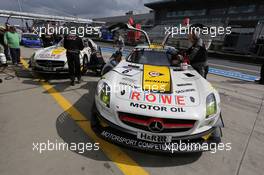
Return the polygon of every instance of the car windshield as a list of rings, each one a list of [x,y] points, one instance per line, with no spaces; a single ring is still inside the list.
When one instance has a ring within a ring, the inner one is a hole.
[[[142,49],[138,50],[134,50],[127,58],[128,63],[129,62],[141,64],[157,65],[164,66],[170,66],[170,61],[169,55],[165,54],[167,53],[163,51],[159,51],[147,50]]]
[[[36,35],[27,34],[23,34],[22,37],[25,38],[32,40],[37,40],[39,37]]]
[[[63,47],[64,43],[64,39],[61,39],[57,44],[58,47]]]

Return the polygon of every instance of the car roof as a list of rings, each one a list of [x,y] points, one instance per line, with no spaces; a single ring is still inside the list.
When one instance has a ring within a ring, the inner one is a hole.
[[[39,36],[37,34],[33,33],[24,33],[21,35],[28,35]]]

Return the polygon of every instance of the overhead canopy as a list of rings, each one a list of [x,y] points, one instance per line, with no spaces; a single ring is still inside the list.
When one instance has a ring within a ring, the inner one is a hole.
[[[0,10],[0,17],[9,17],[19,19],[34,19],[50,21],[60,21],[67,22],[84,23],[93,23],[104,24],[105,22],[100,21],[96,21],[89,19],[80,18],[76,17],[56,16],[52,15],[47,15],[31,13],[21,12],[5,10]]]
[[[161,0],[162,1],[157,1],[149,3],[143,4],[148,8],[156,10],[165,8],[168,9],[194,9],[203,7],[203,8],[207,7],[214,8],[219,8],[229,6],[233,6],[231,5],[237,6],[250,4],[259,3],[263,2],[263,0],[250,0],[252,1],[246,0],[203,0]]]

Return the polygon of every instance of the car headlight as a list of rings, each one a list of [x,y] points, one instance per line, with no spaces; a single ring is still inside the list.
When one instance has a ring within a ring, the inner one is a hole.
[[[216,114],[217,110],[217,105],[215,95],[212,93],[208,95],[206,99],[206,118],[209,118],[211,115]]]
[[[101,101],[108,107],[110,107],[110,90],[111,90],[109,85],[107,83],[103,83],[102,86],[99,86],[99,96]]]

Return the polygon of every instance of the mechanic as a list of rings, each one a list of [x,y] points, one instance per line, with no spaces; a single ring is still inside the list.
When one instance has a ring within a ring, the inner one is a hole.
[[[170,62],[171,66],[178,67],[180,67],[182,62],[183,62],[184,59],[182,55],[178,53],[180,52],[173,47],[170,47],[168,46],[167,54],[170,55]]]
[[[207,61],[207,51],[205,45],[203,41],[200,37],[200,34],[194,30],[188,35],[188,39],[192,44],[192,45],[186,52],[189,57],[190,63],[193,68],[202,76],[206,79],[208,72],[209,67]]]
[[[124,39],[121,34],[118,34],[118,38],[117,39],[114,43],[114,47],[116,50],[117,51],[123,52],[125,44],[124,41]]]
[[[261,69],[260,75],[260,79],[259,80],[255,80],[256,83],[264,85],[264,64],[262,64]]]
[[[20,43],[21,39],[20,35],[16,32],[16,28],[14,26],[10,26],[9,31],[5,32],[4,36],[4,40],[5,46],[6,44],[9,48],[12,60],[12,62],[14,65],[18,65],[16,64],[20,63]]]
[[[183,56],[182,56],[179,54],[172,54],[171,59],[171,65],[176,67],[180,67],[180,66],[183,61]]]
[[[80,51],[84,49],[84,45],[82,40],[78,35],[74,34],[69,34],[64,36],[64,47],[67,51],[66,52],[67,60],[69,68],[69,72],[71,81],[71,85],[74,86],[75,84],[75,79],[77,76],[77,83],[79,84],[81,81],[80,61],[80,56],[79,58]]]
[[[122,59],[122,52],[120,51],[116,51],[111,57],[109,61],[105,64],[105,66],[103,67],[101,75],[104,75],[105,74],[114,68]]]
[[[91,50],[91,56],[90,61],[91,65],[95,65],[99,64],[99,61],[97,55],[97,49],[98,51],[96,44],[95,46],[92,42],[88,41],[88,43],[87,43],[89,47]]]
[[[43,34],[41,36],[42,43],[43,41],[43,45],[44,49],[46,47],[52,46],[54,44],[54,40],[53,35]]]

